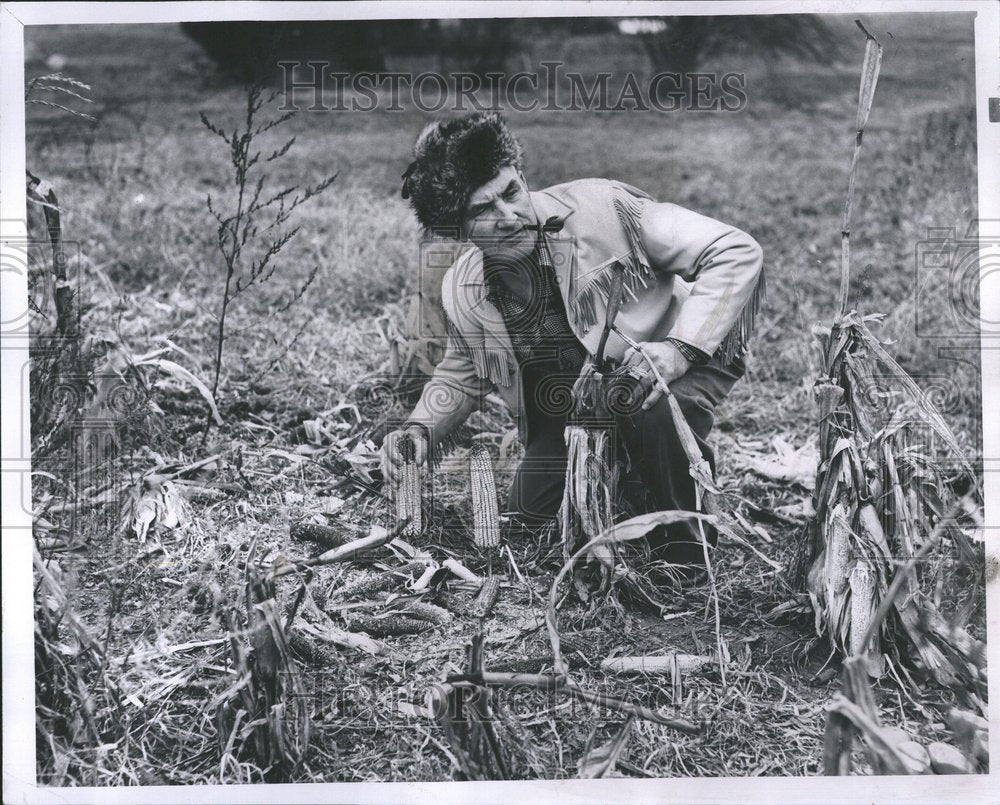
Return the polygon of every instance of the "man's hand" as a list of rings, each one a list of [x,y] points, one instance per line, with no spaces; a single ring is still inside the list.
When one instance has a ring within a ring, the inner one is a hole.
[[[386,488],[390,496],[394,494],[399,481],[401,467],[404,462],[403,441],[410,438],[414,446],[414,460],[418,466],[422,466],[426,461],[428,449],[426,433],[424,429],[416,424],[411,426],[388,433],[383,441],[380,464]]]
[[[675,346],[668,342],[642,342],[641,346],[645,352],[654,363],[664,381],[668,385],[686,373],[691,364]],[[644,373],[651,375],[650,379],[653,385],[653,389],[642,404],[642,410],[649,410],[659,399],[663,393],[656,382],[656,378],[642,354],[634,348],[629,348],[624,357],[622,366],[633,366]]]

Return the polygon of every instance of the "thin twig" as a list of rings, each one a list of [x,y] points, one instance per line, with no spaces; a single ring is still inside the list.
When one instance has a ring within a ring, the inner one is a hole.
[[[702,497],[703,491],[717,492],[713,484],[706,484],[706,479],[710,480],[705,459],[698,448],[694,435],[676,399],[649,354],[640,343],[627,339],[645,360],[655,377],[657,386],[668,402],[675,428],[688,459],[690,474],[695,486],[696,508],[700,511],[702,507]],[[726,685],[725,667],[726,663],[726,655],[722,638],[720,609],[717,585],[708,549],[708,545],[703,522],[698,520],[698,529],[713,599],[716,643],[721,682]]]
[[[449,676],[446,682],[457,687],[470,687],[481,686],[492,687],[535,688],[540,690],[564,692],[578,699],[592,704],[596,704],[693,735],[700,735],[704,728],[690,721],[668,717],[657,711],[644,706],[635,704],[614,696],[588,690],[559,674],[532,674],[489,672],[484,672],[477,674],[460,674]]]

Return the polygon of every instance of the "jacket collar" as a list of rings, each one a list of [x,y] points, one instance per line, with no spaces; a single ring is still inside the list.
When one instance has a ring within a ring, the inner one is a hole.
[[[544,224],[554,218],[561,222],[573,214],[574,208],[561,199],[546,191],[532,191],[530,195],[534,209],[540,223]]]

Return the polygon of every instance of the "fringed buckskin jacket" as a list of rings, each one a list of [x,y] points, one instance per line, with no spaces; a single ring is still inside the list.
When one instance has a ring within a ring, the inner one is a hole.
[[[604,179],[582,179],[531,193],[534,209],[546,230],[545,239],[572,330],[591,356],[596,352],[604,321],[604,310],[613,270],[624,270],[626,294],[615,324],[638,343],[676,338],[726,362],[744,353],[763,294],[762,249],[752,237],[736,228],[672,204],[662,205],[669,213],[669,245],[665,250],[662,218],[658,222],[655,242],[645,237],[644,212],[654,202],[647,194],[626,184]],[[428,427],[432,445],[443,445],[490,390],[495,389],[511,409],[524,438],[522,388],[516,357],[501,312],[488,300],[481,250],[471,247],[449,268],[442,282],[442,302],[449,330],[447,349],[408,420]],[[606,345],[605,356],[621,360],[628,345],[613,332]],[[646,253],[649,241],[658,243],[655,263]]]

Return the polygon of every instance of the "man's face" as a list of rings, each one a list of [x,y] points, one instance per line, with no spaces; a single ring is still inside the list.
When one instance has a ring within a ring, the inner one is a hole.
[[[536,225],[537,218],[530,199],[528,189],[520,173],[513,166],[506,166],[494,178],[474,191],[469,200],[464,221],[465,235],[484,252],[528,255],[534,248],[538,234],[524,227]]]

